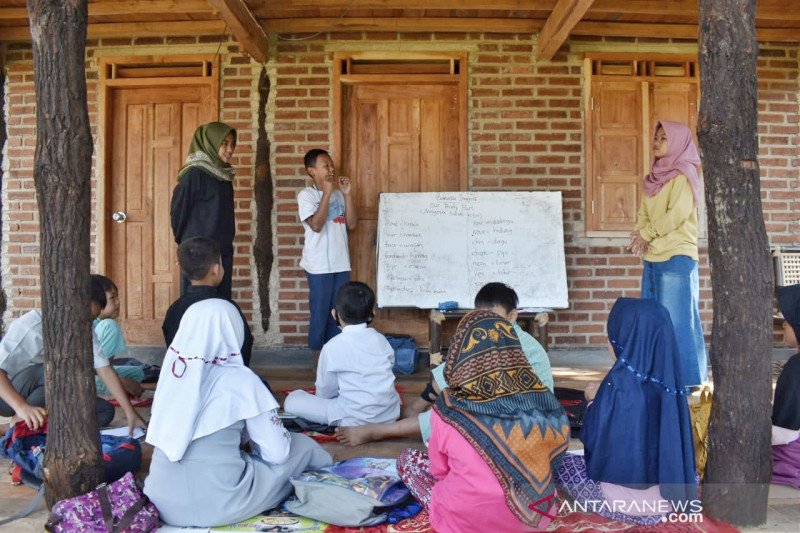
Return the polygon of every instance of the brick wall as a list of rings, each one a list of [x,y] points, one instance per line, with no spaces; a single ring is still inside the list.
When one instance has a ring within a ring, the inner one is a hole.
[[[220,52],[220,119],[237,128],[239,132],[234,164],[238,171],[235,186],[235,205],[237,221],[236,254],[233,276],[234,295],[249,320],[254,323],[255,298],[252,253],[254,208],[252,191],[253,181],[255,87],[258,71],[257,67],[230,38],[208,37],[119,38],[88,41],[87,46],[87,75],[88,109],[95,149],[92,168],[92,209],[97,213],[97,177],[98,93],[99,77],[95,61],[100,52],[116,55],[209,53]],[[6,80],[8,141],[7,146],[8,167],[3,174],[3,219],[2,278],[8,301],[7,319],[15,317],[31,308],[40,306],[39,279],[39,239],[38,216],[33,177],[33,159],[36,141],[35,126],[35,98],[33,76],[32,53],[28,44],[10,45],[3,61],[8,74]],[[91,250],[93,271],[98,269],[97,216],[92,222]]]
[[[302,228],[297,218],[295,195],[307,182],[301,163],[303,153],[313,147],[329,148],[332,139],[331,64],[334,50],[466,50],[469,54],[468,182],[472,190],[560,190],[563,194],[567,269],[571,309],[557,312],[550,327],[553,345],[564,346],[605,343],[604,327],[608,311],[618,295],[638,296],[641,262],[625,252],[623,238],[588,238],[584,236],[584,159],[582,51],[592,50],[656,52],[664,46],[690,48],[694,44],[640,39],[575,39],[550,62],[538,63],[532,58],[536,40],[525,34],[330,34],[305,40],[276,42],[267,66],[271,84],[267,120],[275,194],[275,267],[270,280],[273,316],[271,332],[257,336],[257,344],[305,344],[307,307],[306,281],[298,263],[302,245]],[[38,267],[37,228],[31,169],[34,144],[33,89],[29,50],[11,46],[7,55],[8,83],[9,170],[3,177],[3,285],[9,296],[9,311],[15,313],[37,304]],[[774,245],[800,245],[797,210],[800,158],[798,154],[799,68],[798,46],[763,45],[759,69],[762,196],[770,242]],[[252,323],[258,323],[252,255],[254,205],[252,193],[253,137],[256,125],[254,93],[259,70],[229,42],[222,45],[221,115],[240,129],[237,151],[237,260],[234,276],[235,292]],[[170,53],[170,47],[202,46],[209,39],[164,39],[92,42],[88,55],[107,46],[166,47],[159,53]],[[711,296],[707,255],[701,242],[701,308],[707,334],[710,330]],[[96,90],[96,74],[90,72],[90,100]],[[90,102],[91,121],[96,125],[96,110]]]

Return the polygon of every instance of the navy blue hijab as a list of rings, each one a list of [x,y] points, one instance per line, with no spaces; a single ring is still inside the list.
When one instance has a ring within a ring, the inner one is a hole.
[[[641,489],[658,483],[663,497],[674,504],[697,498],[693,437],[685,387],[677,382],[680,372],[677,342],[668,311],[654,299],[619,298],[615,303],[608,318],[608,335],[617,359],[601,384],[594,400],[587,409],[581,435],[584,444],[588,478]]]

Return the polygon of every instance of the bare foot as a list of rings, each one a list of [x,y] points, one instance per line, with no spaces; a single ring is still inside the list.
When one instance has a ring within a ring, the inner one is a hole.
[[[347,446],[356,446],[377,440],[376,436],[371,424],[367,424],[369,425],[345,427],[337,427],[335,430],[335,435],[338,441]]]

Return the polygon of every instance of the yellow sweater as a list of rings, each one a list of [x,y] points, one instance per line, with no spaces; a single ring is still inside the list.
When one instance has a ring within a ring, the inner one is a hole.
[[[637,217],[636,228],[640,234],[651,245],[643,259],[653,262],[664,262],[677,255],[686,255],[698,261],[697,241],[698,237],[698,219],[691,186],[685,176],[681,174],[670,180],[654,197],[643,196]]]

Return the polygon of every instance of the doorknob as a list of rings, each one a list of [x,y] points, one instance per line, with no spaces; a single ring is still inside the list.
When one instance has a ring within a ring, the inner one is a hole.
[[[126,213],[121,211],[118,211],[113,213],[111,218],[115,222],[120,224],[126,221],[127,217]]]

